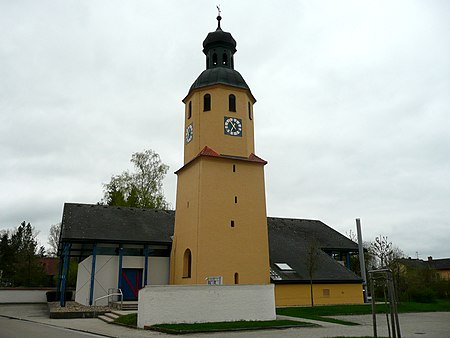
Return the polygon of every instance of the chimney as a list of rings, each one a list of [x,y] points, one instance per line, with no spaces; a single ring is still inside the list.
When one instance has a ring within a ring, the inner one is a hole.
[[[432,256],[429,256],[428,258],[428,262],[431,262],[433,260]]]

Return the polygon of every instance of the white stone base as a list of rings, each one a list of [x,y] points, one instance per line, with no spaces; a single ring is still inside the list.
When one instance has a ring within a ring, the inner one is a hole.
[[[138,314],[138,327],[150,326],[155,324],[170,323],[193,323],[235,321],[253,321],[272,320],[276,319],[274,291],[274,284],[266,285],[179,285],[147,286],[139,291]]]

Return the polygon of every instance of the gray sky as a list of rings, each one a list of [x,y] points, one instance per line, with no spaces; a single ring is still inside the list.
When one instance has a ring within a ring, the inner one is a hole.
[[[244,77],[258,101],[255,107],[256,153],[270,163],[265,167],[268,216],[319,219],[342,233],[355,229],[355,217],[361,218],[365,240],[373,240],[376,235],[385,235],[409,256],[450,258],[450,9],[450,1],[234,1],[221,1],[223,30],[230,32],[238,42],[234,66]],[[111,176],[131,167],[131,153],[151,148],[171,167],[163,186],[168,200],[175,206],[176,171],[182,164],[184,107],[181,100],[206,64],[201,44],[208,32],[216,29],[216,3],[210,1],[20,0],[0,0],[0,229],[17,227],[23,219],[30,222],[40,231],[39,240],[46,245],[49,226],[60,221],[64,202],[96,203],[102,198],[102,183],[108,182]]]

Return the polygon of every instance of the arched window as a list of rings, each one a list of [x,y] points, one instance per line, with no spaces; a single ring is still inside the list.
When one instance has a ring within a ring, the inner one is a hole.
[[[213,55],[213,65],[217,65],[218,61],[217,55],[215,52]]]
[[[236,272],[234,275],[234,284],[239,284],[239,274]]]
[[[186,249],[184,254],[183,261],[183,278],[190,278],[191,276],[192,261],[192,257],[190,249]]]
[[[236,99],[235,95],[231,94],[229,96],[229,111],[234,112],[236,112]]]
[[[192,101],[189,101],[188,108],[188,119],[190,119],[192,115]]]
[[[206,111],[210,111],[211,109],[211,95],[209,94],[205,94],[204,97],[204,109],[202,110]]]
[[[252,115],[251,105],[249,101],[248,103],[248,115],[250,120],[252,120],[253,116]]]
[[[228,65],[228,57],[226,53],[223,53],[222,60],[222,64],[224,65]]]

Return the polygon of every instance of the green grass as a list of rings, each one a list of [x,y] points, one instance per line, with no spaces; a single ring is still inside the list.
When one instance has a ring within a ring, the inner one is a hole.
[[[136,327],[137,325],[137,313],[131,313],[133,314],[124,315],[117,318],[113,321],[116,323],[124,325],[132,326]]]
[[[312,324],[297,321],[283,320],[275,320],[271,321],[245,321],[223,322],[202,323],[186,324],[161,324],[153,325],[152,328],[159,328],[177,331],[212,331],[223,330],[246,329],[273,328],[279,327],[294,326],[312,326]]]
[[[304,307],[299,307],[277,308],[277,314],[316,320],[338,323],[334,319],[328,318],[324,318],[324,316],[351,315],[370,314],[372,313],[371,304],[360,304],[356,305],[334,305],[326,306]],[[440,300],[434,303],[425,303],[403,302],[398,305],[397,309],[399,313],[416,312],[423,312],[450,311],[450,300]],[[376,304],[376,313],[384,313],[389,310],[385,304]],[[344,325],[355,325],[355,323],[350,324],[340,323]]]
[[[248,321],[226,322],[205,323],[185,324],[160,324],[152,326],[155,328],[160,328],[179,332],[180,331],[206,331],[238,329],[251,329],[275,327],[292,326],[314,326],[312,324],[298,321],[284,320],[276,320],[272,321]],[[137,327],[137,314],[133,313],[119,317],[114,322],[119,324]]]

